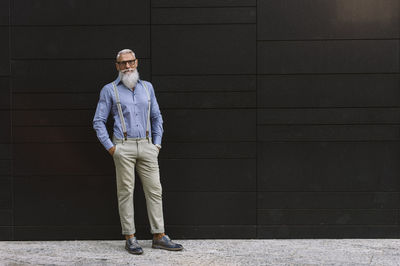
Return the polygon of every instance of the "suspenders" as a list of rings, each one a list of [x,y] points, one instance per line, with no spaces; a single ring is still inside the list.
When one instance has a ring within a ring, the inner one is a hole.
[[[121,122],[123,133],[124,139],[127,140],[127,133],[126,126],[122,111],[121,104],[118,91],[116,86],[114,82],[112,82],[116,99],[117,107],[119,115]],[[150,111],[151,103],[150,94],[145,82],[142,82],[143,86],[144,85],[148,98],[148,112],[146,130],[146,137],[149,141],[150,120]]]

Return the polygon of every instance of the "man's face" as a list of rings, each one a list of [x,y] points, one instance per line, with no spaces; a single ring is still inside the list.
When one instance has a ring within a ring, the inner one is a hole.
[[[128,70],[128,72],[133,72],[138,65],[138,60],[134,57],[132,53],[124,53],[119,56],[117,61],[116,63],[116,67],[117,71],[121,71]]]

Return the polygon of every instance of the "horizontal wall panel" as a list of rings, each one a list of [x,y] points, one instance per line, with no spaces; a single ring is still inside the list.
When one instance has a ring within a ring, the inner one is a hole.
[[[335,238],[333,239],[354,238],[399,238],[399,227],[396,225],[346,225],[348,226],[340,225],[341,226],[333,225],[323,225],[301,226],[281,225],[276,226],[257,226],[257,238],[288,239],[301,239],[299,238],[308,239],[314,239],[319,238],[326,239]]]
[[[191,75],[183,76],[164,76],[152,75],[152,83],[156,91],[181,92],[189,92],[193,91],[200,92],[233,91],[256,91],[256,77],[251,75],[197,75],[189,76]]]
[[[89,110],[62,110],[22,110],[13,112],[13,126],[78,126],[85,126],[92,127],[92,124],[95,113],[95,109]],[[57,101],[53,101],[54,105],[59,103]],[[108,120],[112,120],[111,114]]]
[[[0,210],[3,209],[12,209],[13,207],[13,186],[12,177],[8,177],[4,178],[0,176]],[[1,215],[1,211],[0,213]]]
[[[161,109],[174,108],[198,109],[209,108],[256,108],[256,92],[184,92],[159,92],[156,90],[155,94],[159,105]],[[59,93],[55,94],[51,93],[42,94],[34,93],[21,93],[13,95],[13,105],[15,109],[96,109],[99,98],[99,92],[94,93]]]
[[[265,42],[258,42],[258,74],[264,74],[313,73],[391,73],[399,71],[399,54],[400,40],[332,40],[330,41],[287,41]]]
[[[198,25],[160,26],[152,26],[152,74],[174,75],[179,74],[255,74],[256,70],[256,41],[255,39],[256,29],[255,25]]]
[[[0,76],[9,75],[10,73],[10,66],[9,59],[10,61],[9,37],[9,27],[0,25],[0,39],[2,40],[0,43]]]
[[[252,225],[256,224],[256,214],[255,209],[248,206],[255,206],[256,202],[256,192],[176,192],[174,193],[170,192],[163,196],[164,214],[165,220],[167,224],[176,225]]]
[[[189,92],[191,93],[179,92],[167,93],[161,92],[157,93],[156,91],[156,95],[159,106],[163,109],[172,108],[198,109],[211,108],[256,108],[256,92]]]
[[[19,93],[13,95],[13,108],[17,110],[20,109],[66,109],[64,112],[68,113],[72,109],[88,109],[95,110],[99,99],[100,92],[96,93]],[[22,112],[24,111],[16,111],[17,115]],[[84,113],[87,113],[87,110],[84,110]],[[99,92],[101,89],[99,87]]]
[[[195,225],[189,226],[185,225],[168,225],[167,223],[166,228],[170,235],[177,239],[252,239],[256,238],[256,225],[198,225],[200,226]]]
[[[9,17],[10,9],[9,4],[10,6],[10,1],[0,1],[0,26],[8,26],[10,24],[9,21]]]
[[[258,192],[258,209],[268,209],[272,208],[277,209],[359,209],[393,209],[398,208],[398,203],[400,199],[400,192],[349,192],[342,191],[338,192]]]
[[[172,1],[166,0],[153,0],[151,3],[153,8],[154,7],[192,7],[207,6],[211,7],[216,6],[256,6],[256,0],[176,0]]]
[[[14,162],[13,160],[14,175],[74,175],[111,175],[115,173],[113,161],[111,156],[100,143],[92,143],[88,144],[82,143],[24,143],[14,145]]]
[[[38,0],[25,2],[21,0],[13,0],[12,5],[12,25],[88,25],[95,24],[99,25],[122,24],[148,24],[150,20],[149,6],[146,1],[134,0],[125,0],[116,2],[108,1],[97,1],[93,0],[87,1],[72,0],[66,1]],[[133,16],[131,11],[135,11]]]
[[[261,141],[326,141],[399,141],[400,137],[399,133],[400,127],[399,125],[294,125],[272,126],[263,125],[258,127],[258,139]]]
[[[281,75],[259,76],[258,79],[257,103],[258,107],[340,107],[369,107],[392,106],[400,106],[400,74],[353,74],[351,75]]]
[[[231,110],[167,110],[163,112],[164,126],[164,137],[171,141],[190,141],[194,140],[211,141],[251,141],[255,140],[256,134],[256,129],[255,125],[256,121],[256,114],[255,110],[241,109]]]
[[[119,225],[118,206],[116,192],[115,176],[111,175],[106,178],[99,176],[51,176],[39,176],[15,177],[15,204],[14,202],[15,209],[14,222],[16,226],[27,225],[56,225],[60,226],[83,225]]]
[[[400,124],[400,108],[346,108],[312,109],[299,109],[291,108],[289,109],[258,109],[257,116],[258,124],[268,125],[269,124],[281,124],[285,125],[300,124],[372,124]]]
[[[358,38],[370,39],[375,38],[399,38],[399,1],[395,0],[385,0],[381,1],[371,0],[333,0],[312,1],[308,0],[292,1],[288,0],[278,1],[266,1],[260,0],[257,2],[258,34],[258,40],[320,39],[347,38],[353,39]]]
[[[12,79],[12,89],[13,93],[27,92],[28,93],[37,93],[41,92],[56,93],[64,92],[73,93],[95,92],[99,95],[101,90],[104,85],[115,80],[118,76],[115,66],[115,59],[98,59],[92,60],[88,59],[68,60],[60,60],[12,60],[12,67],[13,72]],[[141,78],[147,80],[150,75],[150,60],[138,57],[139,66],[138,71]],[[115,58],[118,51],[107,53],[107,56]],[[82,73],[85,73],[85,78],[82,78]]]
[[[97,226],[93,225],[79,226],[67,226],[16,226],[14,231],[15,239],[22,240],[78,240],[119,240],[123,241],[120,225]],[[177,226],[166,224],[165,227],[167,232],[176,239],[231,239],[256,238],[256,226],[252,225],[207,225]],[[136,226],[137,232],[135,235],[140,239],[151,239],[150,229],[146,226]],[[0,226],[0,240],[3,233],[5,240],[11,240],[12,227],[7,235],[4,228],[4,233]]]
[[[0,160],[7,159],[11,159],[11,144],[0,144]]]
[[[166,159],[160,161],[161,178],[163,183],[163,190],[174,191],[256,191],[256,159]]]
[[[11,115],[10,117],[11,112],[10,111],[6,111],[0,110],[0,122],[1,126],[0,133],[0,143],[10,143],[11,141]]]
[[[2,160],[4,159],[0,160],[0,180],[6,178],[12,174],[12,160]]]
[[[35,241],[45,241],[56,240],[60,241],[71,240],[121,240],[125,237],[121,234],[121,229],[120,225],[89,225],[75,226],[71,225],[57,226],[14,226],[14,239],[22,240]]]
[[[208,142],[181,142],[163,141],[162,148],[160,151],[159,156],[163,158],[186,159],[191,159],[212,158],[216,159],[223,158],[230,158],[245,159],[256,158],[256,150],[257,146],[255,141],[253,142],[216,142],[212,141]]]
[[[3,109],[9,109],[11,106],[10,101],[11,103],[11,98],[9,77],[0,77],[0,110]]]
[[[1,227],[6,226],[11,226],[13,223],[13,212],[10,208],[9,210],[5,209],[7,210],[0,210],[0,225]],[[1,236],[0,238],[1,240]]]
[[[240,23],[256,23],[256,7],[237,7],[215,8],[194,8],[160,8],[152,9],[152,24],[209,24],[213,23],[217,24]]]
[[[21,144],[24,143],[68,143],[75,142],[75,145],[79,145],[76,143],[85,143],[89,142],[93,143],[97,143],[98,141],[95,130],[90,125],[84,126],[66,126],[21,126],[13,127],[13,142]]]
[[[140,58],[148,58],[150,55],[150,35],[149,26],[81,26],[77,28],[72,26],[58,27],[29,27],[19,26],[13,28],[12,35],[12,43],[13,41],[12,51],[13,59],[64,59],[68,58],[77,59],[91,59],[95,58],[104,59],[106,58],[111,59],[115,58],[117,52],[125,47],[134,47],[136,55]],[[132,38],[127,32],[133,35],[142,36],[139,38]],[[29,42],[25,42],[28,38]]]
[[[259,210],[257,215],[258,225],[397,225],[399,221],[398,218],[398,209],[382,209],[384,210],[376,209],[371,210],[369,209],[363,210],[353,209],[335,210],[313,209],[315,210],[305,209],[298,210],[262,209],[264,210]]]
[[[14,227],[10,226],[0,226],[0,241],[12,240],[16,239],[14,237]]]
[[[386,142],[310,142],[304,143],[296,142],[288,143],[258,143],[258,189],[266,191],[349,191],[398,191],[400,184],[398,176],[400,169],[400,143]]]

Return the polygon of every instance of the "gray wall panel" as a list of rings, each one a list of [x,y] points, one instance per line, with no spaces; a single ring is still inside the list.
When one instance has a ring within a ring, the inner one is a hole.
[[[165,111],[163,117],[165,125],[164,128],[165,130],[164,135],[167,140],[182,141],[196,140],[211,141],[254,141],[256,137],[255,116],[255,110],[244,109],[226,110],[219,109],[217,110],[171,110]]]
[[[9,18],[10,6],[9,8],[10,1],[8,0],[4,0],[0,1],[0,26],[8,26],[9,24]]]
[[[64,59],[68,58],[77,59],[91,59],[95,58],[104,59],[114,59],[117,52],[124,47],[133,47],[139,58],[141,57],[148,58],[150,54],[149,46],[150,36],[149,26],[85,26],[75,27],[71,26],[59,27],[29,27],[19,26],[13,28],[12,35],[12,43],[13,41],[12,51],[13,59]],[[126,32],[139,37],[134,39]],[[29,42],[25,42],[28,38]]]
[[[258,74],[319,73],[393,73],[399,71],[399,40],[333,40],[329,41],[288,41],[266,42],[258,42]]]
[[[7,143],[8,144],[0,144],[0,160],[5,159],[11,159],[11,144]]]
[[[200,92],[214,92],[221,91],[219,92],[232,91],[257,91],[256,76],[254,75],[202,75],[168,76],[152,75],[152,82],[156,90],[157,91],[180,92],[187,92],[191,91]]]
[[[177,191],[256,191],[256,160],[254,159],[195,159],[184,159],[165,159],[160,161],[160,168],[164,190]]]
[[[197,7],[202,6],[206,7],[225,6],[256,6],[256,0],[176,0],[172,1],[168,0],[154,0],[150,3],[152,3],[152,7]]]
[[[345,124],[349,125],[372,124],[400,124],[400,108],[317,108],[304,108],[300,109],[296,108],[285,109],[281,109],[259,109],[257,114],[258,124],[267,125],[341,125]]]
[[[314,239],[316,238],[327,239],[359,238],[359,236],[365,236],[365,238],[398,238],[399,234],[399,227],[396,225],[323,225],[280,225],[278,226],[274,225],[272,226],[257,226],[257,234],[258,238],[270,238],[274,239],[278,238],[283,239],[299,239],[303,238],[308,239]]]
[[[256,56],[255,25],[195,25],[165,26],[158,25],[152,27],[152,66],[153,74],[161,74],[165,75],[180,74],[254,74],[256,70]]]
[[[11,228],[13,221],[13,211],[11,210],[0,210],[0,226],[4,228],[4,226],[10,226]],[[0,239],[4,240],[6,239],[2,239],[0,235]]]
[[[73,0],[60,0],[62,1],[42,0],[27,1],[19,0],[12,0],[12,24],[15,25],[93,25],[134,24],[148,24],[150,15],[149,5],[147,1],[133,0],[112,1],[108,0],[91,0],[87,1]]]
[[[98,143],[47,143],[44,136],[43,143],[23,143],[14,145],[14,159],[13,163],[14,175],[19,176],[50,175],[113,175],[115,171],[113,164],[112,157],[107,153],[102,145]]]
[[[174,193],[170,192],[165,197],[165,220],[174,225],[192,224],[197,225],[211,225],[215,224],[238,225],[253,225],[256,221],[256,214],[253,209],[248,207],[256,204],[256,192],[178,192]],[[187,214],[182,217],[182,212]]]
[[[0,76],[10,75],[10,66],[9,59],[10,61],[9,32],[9,27],[0,25],[0,39],[2,40],[0,43]]]
[[[13,208],[13,185],[12,178],[10,177],[1,177],[0,175],[0,210],[8,210]]]
[[[398,208],[398,202],[400,198],[400,192],[347,192],[343,191],[333,192],[317,192],[311,191],[309,192],[258,192],[258,208],[263,209],[275,208],[282,209],[394,209]]]
[[[381,191],[398,191],[400,184],[398,177],[400,154],[400,142],[288,142],[274,143],[262,142],[258,144],[258,190],[269,191],[347,191]]]
[[[272,210],[260,210],[257,215],[258,224],[263,225],[278,225],[282,224],[291,225],[363,225],[397,225],[399,221],[397,215],[397,209],[386,209],[382,210],[378,209],[367,209],[359,210],[355,209],[335,210],[327,210],[323,209],[309,210],[305,209],[297,210],[274,209]]]
[[[5,179],[9,178],[12,174],[12,160],[5,159],[1,159],[0,162],[0,179]]]
[[[256,23],[256,7],[231,7],[229,8],[154,8],[152,11],[152,24],[211,24],[209,23],[218,24],[241,23]]]
[[[361,38],[365,39],[380,38],[399,38],[399,13],[400,4],[398,0],[323,0],[316,1],[310,0],[300,0],[292,1],[288,0],[272,1],[258,0],[257,4],[258,32],[258,40],[288,40],[311,39],[356,39]]]
[[[0,77],[0,110],[5,110],[10,109],[11,105],[11,101],[10,94],[11,96],[10,89],[10,81],[9,77]]]
[[[257,104],[259,108],[270,107],[371,107],[400,106],[400,74],[372,74],[368,75],[364,74],[356,75],[314,75],[276,75],[260,76],[258,79]]]
[[[0,136],[0,143],[2,143],[6,144],[11,142],[11,112],[8,110],[0,110],[0,123],[2,126],[1,125]]]
[[[257,133],[258,131],[258,140],[263,141],[400,141],[400,137],[399,133],[400,127],[399,125],[371,125],[365,124],[367,125],[280,125],[268,126],[264,125],[258,126]]]

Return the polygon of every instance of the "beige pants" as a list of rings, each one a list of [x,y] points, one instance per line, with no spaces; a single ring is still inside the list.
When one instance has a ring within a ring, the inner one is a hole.
[[[129,139],[124,141],[113,138],[113,141],[116,147],[113,157],[116,169],[116,178],[118,202],[120,219],[123,235],[129,235],[135,233],[133,196],[135,180],[135,168],[140,177],[145,195],[147,210],[152,234],[157,233],[164,233],[164,225],[162,205],[162,186],[161,188],[158,160],[159,149],[150,140],[144,139]]]

